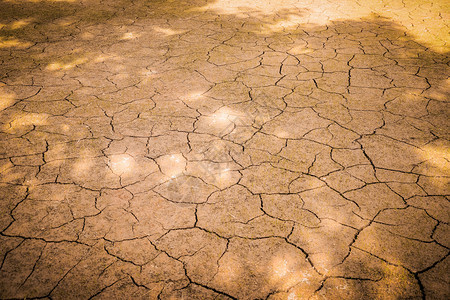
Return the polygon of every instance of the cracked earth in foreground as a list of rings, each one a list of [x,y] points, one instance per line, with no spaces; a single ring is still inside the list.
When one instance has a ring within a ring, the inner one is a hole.
[[[149,1],[91,0],[2,0],[0,4],[0,298],[6,299],[449,299],[450,204],[449,199],[449,2],[439,1],[236,0]]]

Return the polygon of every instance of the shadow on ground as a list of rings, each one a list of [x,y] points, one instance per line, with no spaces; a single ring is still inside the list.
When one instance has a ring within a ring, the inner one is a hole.
[[[333,5],[342,10],[342,3],[295,5],[296,1],[272,2],[181,1],[1,1],[0,34],[1,72],[0,101],[1,240],[0,294],[2,298],[94,298],[117,299],[134,298],[343,299],[391,299],[416,298],[445,299],[449,296],[448,271],[448,174],[448,52],[420,43],[395,21],[372,14],[360,19],[343,17]]]

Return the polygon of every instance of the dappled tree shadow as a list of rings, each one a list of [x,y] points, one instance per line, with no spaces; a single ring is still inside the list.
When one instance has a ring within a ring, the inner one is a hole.
[[[449,294],[446,278],[448,266],[448,79],[448,52],[420,42],[396,21],[373,14],[357,20],[306,5],[267,1],[169,1],[1,1],[0,54],[1,64],[0,142],[2,195],[0,293],[3,298],[60,297],[70,294],[88,298],[94,295],[107,298],[158,297],[276,299],[446,298]]]

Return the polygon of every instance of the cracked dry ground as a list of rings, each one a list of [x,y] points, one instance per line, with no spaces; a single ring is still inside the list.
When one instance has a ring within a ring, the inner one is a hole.
[[[449,230],[448,31],[448,4],[443,1],[183,1],[21,1],[0,1],[0,179],[0,296],[4,299],[412,299],[449,299]]]

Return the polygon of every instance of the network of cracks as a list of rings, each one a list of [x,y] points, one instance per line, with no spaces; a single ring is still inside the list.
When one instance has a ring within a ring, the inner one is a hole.
[[[439,34],[442,28],[448,33],[449,6],[443,1],[268,1],[215,1],[12,0],[0,2],[0,291],[1,299],[416,299],[446,299],[450,298],[449,245],[449,74],[448,37]]]

